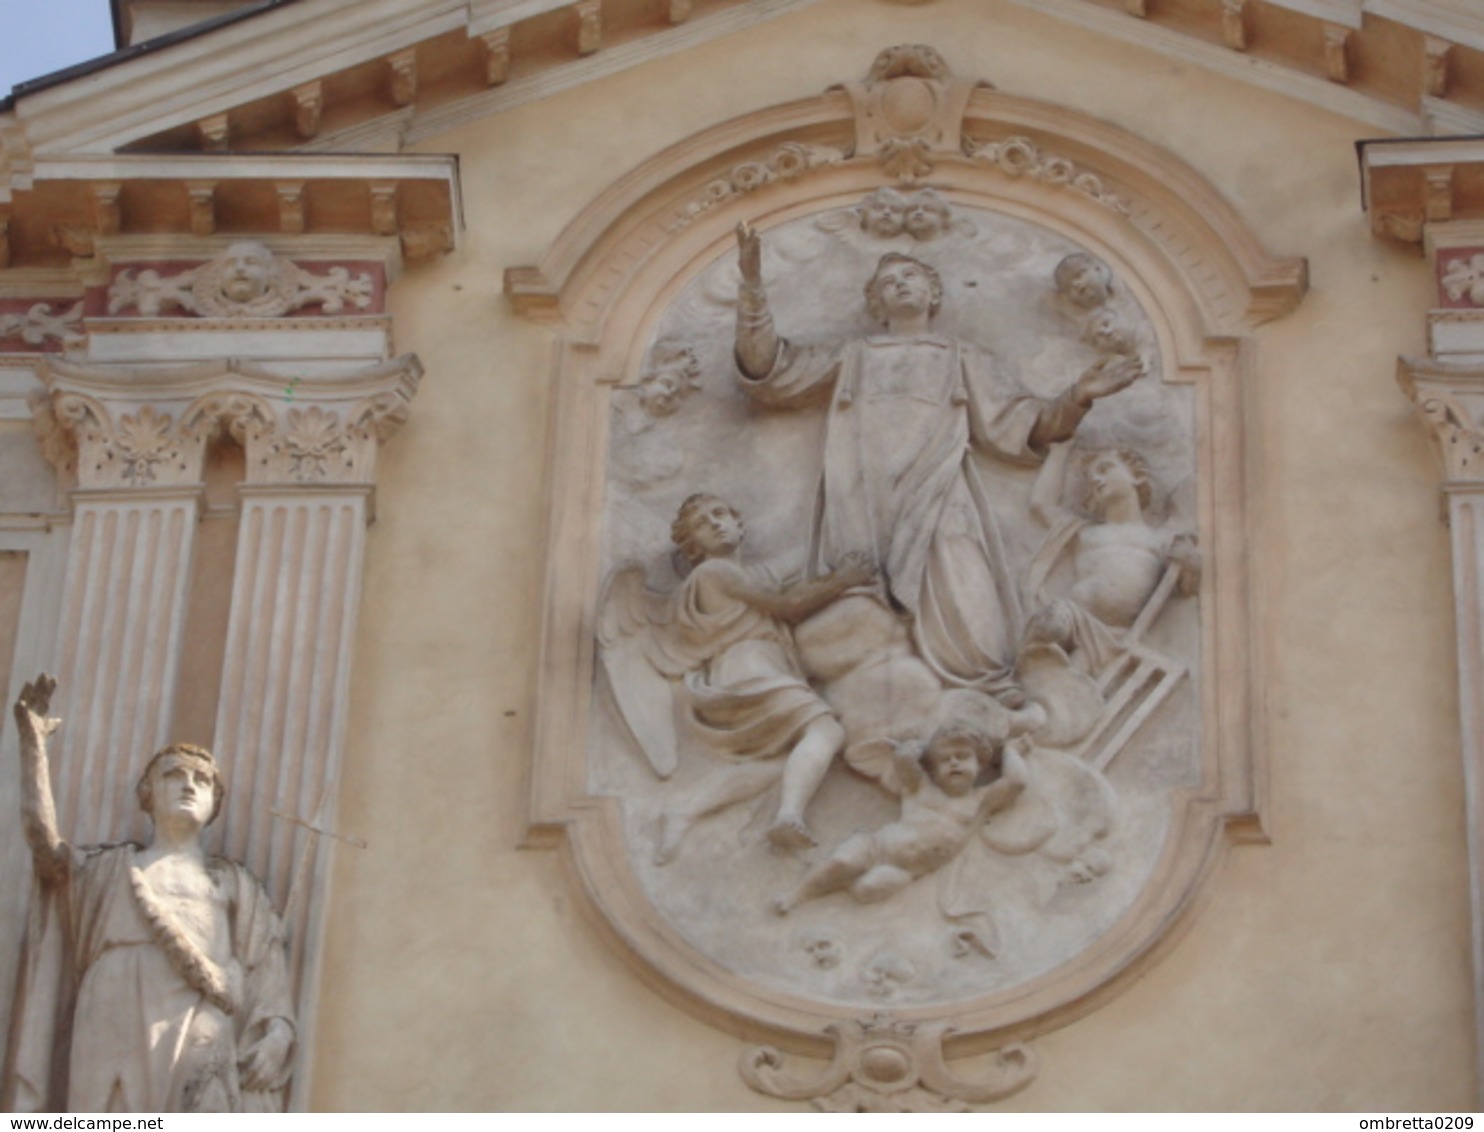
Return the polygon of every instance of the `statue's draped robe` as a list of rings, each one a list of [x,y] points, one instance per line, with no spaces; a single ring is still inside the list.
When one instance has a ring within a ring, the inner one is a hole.
[[[293,1026],[282,924],[257,880],[243,866],[215,857],[206,865],[218,898],[224,901],[229,935],[204,951],[227,976],[232,1009],[229,1015],[194,987],[158,942],[133,887],[137,846],[125,845],[75,852],[69,876],[56,884],[36,885],[5,1099],[17,1110],[63,1110],[77,1112],[280,1111],[279,1094],[243,1091],[237,1075],[241,1053],[263,1038],[275,1018]]]
[[[892,598],[911,615],[915,644],[921,656],[947,684],[996,692],[1008,682],[1022,616],[984,484],[973,462],[975,449],[1017,464],[1033,464],[1042,456],[1030,447],[1031,436],[1048,412],[1067,418],[1049,424],[1070,433],[1081,413],[1070,405],[1034,398],[997,374],[986,351],[945,337],[927,334],[909,337],[879,336],[828,345],[799,347],[782,340],[773,368],[760,380],[743,376],[742,387],[759,402],[779,407],[810,403],[829,392],[828,420],[812,550],[815,570],[823,570],[853,551],[866,553],[887,580]]]
[[[676,642],[692,662],[685,675],[686,696],[693,724],[712,748],[743,758],[767,758],[786,754],[811,722],[832,712],[808,683],[800,669],[790,631],[774,617],[731,595],[724,581],[728,574],[747,585],[759,583],[733,561],[714,559],[699,563],[685,580],[678,595],[675,619]]]

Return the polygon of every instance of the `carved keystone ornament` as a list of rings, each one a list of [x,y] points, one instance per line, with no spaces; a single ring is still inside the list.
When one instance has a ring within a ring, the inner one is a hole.
[[[849,93],[724,124],[634,173],[624,215],[607,202],[576,219],[543,263],[508,276],[513,302],[555,321],[562,345],[544,672],[532,801],[533,836],[568,840],[588,898],[614,927],[622,952],[699,1015],[753,1038],[739,1069],[753,1089],[834,1111],[935,1111],[994,1101],[1030,1084],[1039,1062],[1024,1040],[1087,1011],[1142,970],[1189,904],[1224,836],[1262,840],[1243,557],[1238,355],[1258,322],[1298,302],[1304,266],[1264,256],[1219,196],[1167,155],[1110,127],[955,79],[934,49],[892,47]],[[1179,177],[1191,192],[1175,205],[1161,186]],[[970,1071],[951,1059],[993,1053]]]

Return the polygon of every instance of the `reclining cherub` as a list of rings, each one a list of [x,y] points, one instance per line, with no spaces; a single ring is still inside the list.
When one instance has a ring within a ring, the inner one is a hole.
[[[666,863],[692,825],[703,817],[755,797],[782,779],[781,798],[768,840],[785,849],[815,844],[804,817],[806,808],[846,739],[835,713],[803,676],[789,626],[824,607],[852,588],[873,582],[875,573],[863,556],[848,556],[835,570],[809,581],[777,585],[738,557],[746,530],[739,512],[717,496],[696,493],[682,503],[672,528],[672,540],[694,567],[673,595],[648,592],[640,567],[624,571],[614,577],[599,618],[600,655],[624,718],[657,775],[669,777],[679,760],[673,714],[674,695],[680,694],[692,729],[707,747],[734,760],[732,765],[717,768],[662,818],[656,861]]]
[[[917,879],[941,869],[955,858],[994,814],[1008,807],[1027,785],[1027,769],[1020,755],[980,728],[957,722],[940,727],[927,744],[905,743],[899,745],[893,761],[894,783],[902,799],[899,819],[876,830],[847,837],[824,861],[812,867],[792,891],[774,901],[773,909],[783,916],[804,902],[844,889],[861,903],[879,902],[897,894]]]

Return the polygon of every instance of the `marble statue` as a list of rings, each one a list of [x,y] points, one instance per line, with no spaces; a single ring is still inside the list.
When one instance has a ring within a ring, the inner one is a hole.
[[[991,691],[1015,707],[1018,695],[1012,673],[1017,602],[983,478],[970,454],[983,451],[1011,464],[1036,464],[1050,445],[1070,437],[1096,400],[1124,389],[1143,373],[1139,359],[1112,354],[1089,367],[1060,395],[1047,399],[1029,394],[998,373],[989,353],[971,343],[936,334],[931,324],[943,301],[942,279],[927,262],[895,252],[882,256],[864,291],[869,311],[885,332],[843,341],[799,345],[776,332],[761,278],[761,241],[748,226],[738,228],[740,273],[735,347],[742,388],[764,406],[787,408],[829,399],[818,513],[812,534],[813,568],[853,553],[864,554],[884,579],[893,603],[908,612],[918,655],[948,684]]]
[[[297,1036],[286,969],[284,927],[257,880],[240,864],[207,855],[200,841],[225,797],[225,784],[209,751],[183,743],[166,747],[151,759],[137,783],[137,799],[154,826],[150,844],[73,847],[58,832],[45,741],[61,722],[46,716],[56,683],[44,675],[25,686],[13,709],[20,736],[23,832],[31,850],[38,884],[12,1052],[17,1107],[88,1112],[277,1111],[293,1067]]]

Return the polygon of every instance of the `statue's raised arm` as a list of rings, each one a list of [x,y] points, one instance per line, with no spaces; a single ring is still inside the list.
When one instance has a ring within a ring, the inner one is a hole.
[[[761,267],[762,253],[760,237],[750,225],[740,222],[736,229],[738,245],[738,261],[741,278],[738,295],[736,341],[736,356],[738,365],[744,377],[756,380],[766,377],[773,369],[779,350],[779,338],[774,327],[763,286]]]
[[[46,738],[60,727],[61,719],[47,717],[56,683],[52,677],[42,674],[24,686],[14,706],[19,738],[22,826],[39,874],[45,880],[53,882],[63,879],[71,860],[71,849],[59,833],[49,772]]]

